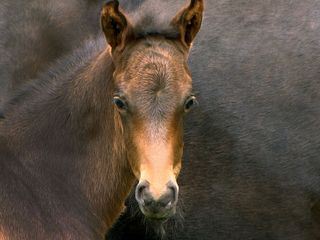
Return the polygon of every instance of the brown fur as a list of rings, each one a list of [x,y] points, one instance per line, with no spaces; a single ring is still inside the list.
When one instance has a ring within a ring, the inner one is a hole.
[[[104,234],[122,211],[125,199],[135,180],[135,176],[139,178],[143,154],[148,151],[147,145],[164,144],[170,153],[163,168],[165,173],[156,176],[176,177],[181,166],[182,146],[182,121],[185,101],[191,93],[191,78],[187,69],[188,50],[179,39],[168,39],[164,35],[136,37],[130,23],[123,24],[124,15],[119,11],[117,0],[105,5],[101,19],[103,29],[112,48],[106,48],[103,42],[90,42],[75,54],[64,59],[36,81],[25,86],[18,95],[9,102],[5,112],[6,117],[0,124],[0,181],[2,186],[0,197],[0,226],[10,239],[102,239]],[[113,103],[113,95],[117,95],[126,100],[128,107],[126,111],[119,110]],[[152,156],[160,152],[149,153],[148,163],[154,164]],[[135,138],[138,129],[143,142]],[[155,179],[161,183],[164,179]]]
[[[152,165],[156,163],[149,152],[149,148],[155,144],[163,144],[167,146],[168,150],[172,152],[169,159],[162,159],[161,162],[167,162],[167,165],[162,167],[168,172],[157,180],[163,182],[163,188],[169,180],[177,175],[182,155],[182,121],[180,120],[184,114],[183,104],[185,100],[191,93],[191,78],[186,70],[186,52],[176,47],[178,43],[174,41],[166,41],[161,37],[154,37],[145,39],[134,45],[128,45],[122,57],[118,60],[119,64],[114,75],[116,80],[116,87],[119,91],[120,95],[125,95],[128,102],[132,104],[131,112],[126,118],[125,132],[132,135],[127,138],[131,140],[127,144],[130,148],[129,152],[135,174],[139,180],[140,174],[141,156],[148,154],[148,159],[143,160],[148,162],[148,169],[152,169]],[[161,152],[153,152],[154,157],[158,157]],[[147,179],[152,185],[157,183]],[[142,69],[139,73],[135,69]],[[162,193],[154,193],[158,196]],[[153,175],[150,171],[149,176]]]

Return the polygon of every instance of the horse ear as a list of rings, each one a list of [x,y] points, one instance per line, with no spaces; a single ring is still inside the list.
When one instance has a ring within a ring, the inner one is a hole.
[[[101,15],[101,23],[102,29],[106,37],[107,41],[112,48],[113,50],[118,47],[119,49],[123,49],[124,46],[127,40],[129,32],[130,32],[130,25],[127,20],[125,16],[119,9],[119,3],[117,0],[113,0],[105,4],[103,7]]]
[[[172,24],[176,26],[177,26],[182,43],[188,47],[190,47],[190,46],[196,35],[200,29],[202,21],[204,5],[203,0],[191,0],[191,2],[189,6],[181,10],[181,12],[177,14],[177,16],[172,20]]]

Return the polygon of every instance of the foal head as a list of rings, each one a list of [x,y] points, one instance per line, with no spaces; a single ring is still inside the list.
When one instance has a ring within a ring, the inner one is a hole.
[[[195,97],[192,92],[192,83],[187,64],[188,53],[193,40],[200,28],[202,18],[203,6],[203,0],[192,0],[189,6],[181,10],[171,22],[171,26],[177,34],[169,35],[159,33],[142,35],[136,32],[125,15],[120,11],[118,1],[112,1],[106,4],[102,10],[101,23],[108,42],[110,46],[115,67],[113,75],[114,83],[113,99],[116,117],[120,119],[126,144],[128,161],[134,174],[139,180],[135,193],[136,198],[142,211],[148,218],[165,219],[175,212],[179,189],[176,180],[180,171],[183,148],[183,118],[196,102]]]

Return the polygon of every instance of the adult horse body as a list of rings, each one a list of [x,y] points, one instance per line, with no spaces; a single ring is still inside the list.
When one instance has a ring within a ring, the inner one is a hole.
[[[183,227],[179,226],[167,232],[167,239],[192,240],[235,240],[244,239],[267,240],[315,240],[320,238],[320,160],[320,74],[319,70],[320,62],[320,6],[319,1],[256,0],[248,1],[215,0],[207,2],[203,26],[191,55],[189,64],[192,72],[194,88],[198,95],[199,105],[188,117],[186,124],[184,163],[179,179],[180,190],[184,213]],[[151,235],[145,236],[146,229],[133,206],[127,212],[109,235],[109,239],[153,239]],[[174,222],[169,222],[169,228]]]
[[[39,73],[46,71],[53,62],[75,49],[80,48],[84,40],[87,40],[101,32],[98,24],[99,16],[103,1],[79,0],[61,1],[43,0],[17,1],[4,0],[0,2],[0,29],[1,33],[0,44],[0,110],[6,98],[11,96],[13,91],[26,82],[37,78]]]
[[[39,73],[47,71],[50,66],[58,59],[81,47],[84,41],[95,39],[97,35],[101,35],[100,27],[97,23],[99,20],[99,15],[102,5],[107,1],[101,0],[32,0],[28,1],[12,0],[4,0],[0,2],[0,30],[1,34],[0,43],[0,110],[6,98],[8,97],[25,82],[38,78]],[[137,7],[142,0],[131,1],[125,0],[120,2],[126,11],[131,11]]]
[[[182,9],[174,19],[168,19],[168,25],[161,29],[151,27],[148,31],[141,31],[139,20],[134,27],[119,9],[119,4],[116,0],[104,5],[101,17],[101,26],[111,48],[107,48],[104,40],[90,41],[70,56],[60,59],[57,64],[37,79],[24,86],[15,97],[11,99],[4,110],[5,119],[0,122],[0,180],[1,184],[0,205],[0,239],[102,239],[105,233],[122,210],[124,201],[136,178],[140,180],[136,190],[136,198],[142,211],[147,216],[154,219],[165,219],[174,213],[178,195],[176,179],[181,167],[182,143],[182,120],[185,113],[189,111],[195,101],[192,91],[191,80],[186,63],[189,47],[200,27],[202,17],[203,5],[202,1],[192,0],[189,6]]]

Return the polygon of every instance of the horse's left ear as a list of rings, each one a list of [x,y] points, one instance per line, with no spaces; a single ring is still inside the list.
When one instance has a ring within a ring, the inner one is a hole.
[[[203,0],[191,0],[191,2],[189,6],[185,8],[172,20],[172,24],[177,27],[179,31],[179,35],[183,44],[189,47],[200,29],[202,21],[204,5]]]
[[[107,41],[112,48],[112,50],[119,49],[123,49],[127,40],[129,36],[130,30],[130,25],[126,17],[119,9],[119,4],[118,0],[114,0],[105,4],[102,10],[101,17],[101,23],[102,29],[106,37]]]

